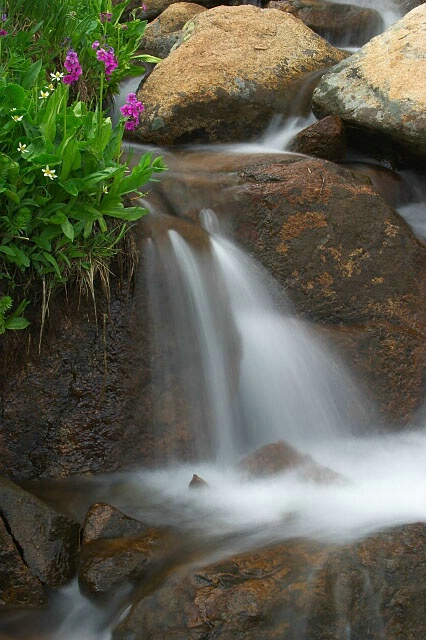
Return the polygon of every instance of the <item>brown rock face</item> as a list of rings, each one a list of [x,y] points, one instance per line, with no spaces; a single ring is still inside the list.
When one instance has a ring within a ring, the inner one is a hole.
[[[236,7],[218,7],[199,14],[185,25],[179,46],[165,59],[158,63],[137,94],[145,106],[144,119],[133,137],[146,143],[166,145],[190,142],[207,142],[247,140],[261,133],[274,114],[286,112],[292,102],[295,88],[312,72],[321,70],[343,59],[346,54],[330,45],[291,15],[275,10],[262,10],[253,6],[245,5]]]
[[[289,150],[295,152],[311,156],[318,157],[334,162],[339,162],[344,160],[346,152],[346,135],[344,126],[342,120],[336,116],[328,116],[299,132],[288,146]]]
[[[393,529],[344,546],[297,540],[233,557],[188,573],[179,571],[167,578],[157,591],[135,602],[128,615],[113,632],[114,640],[134,639],[211,640],[276,640],[280,638],[299,640],[304,636],[313,640],[331,640],[345,637],[349,628],[354,637],[372,640],[383,640],[385,628],[388,640],[419,640],[425,632],[425,524],[413,524]]]
[[[85,544],[97,539],[106,539],[122,537],[134,537],[142,534],[146,532],[148,528],[145,524],[134,518],[129,517],[116,508],[108,504],[102,503],[95,503],[89,510],[86,515],[83,527],[82,536],[82,542]]]
[[[83,531],[78,577],[81,590],[90,597],[106,596],[124,584],[137,580],[141,580],[147,573],[155,557],[160,553],[164,554],[168,547],[169,534],[165,530],[150,528],[142,522],[125,514],[110,505],[102,503],[97,503],[90,508],[86,516]]]

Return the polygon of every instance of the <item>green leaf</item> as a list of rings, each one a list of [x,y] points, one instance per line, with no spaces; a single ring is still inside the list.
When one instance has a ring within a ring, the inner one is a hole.
[[[42,254],[45,259],[53,266],[56,273],[59,279],[62,279],[62,274],[60,270],[59,266],[55,258],[49,253],[45,251],[42,251]]]
[[[0,245],[0,252],[4,253],[4,254],[9,256],[13,258],[15,257],[15,250],[10,247],[6,245]]]
[[[7,108],[11,109],[14,108],[18,109],[22,107],[25,101],[25,92],[24,88],[20,85],[12,83],[8,83],[5,87],[0,87],[0,101],[4,102]]]
[[[81,156],[78,144],[74,137],[70,137],[64,146],[58,150],[58,154],[62,157],[62,161],[61,172],[58,178],[62,181],[66,181],[71,171],[76,169],[81,166]]]
[[[70,179],[63,182],[60,179],[58,183],[62,188],[68,193],[73,196],[77,196],[79,195],[79,191],[77,182],[74,180]]]
[[[39,59],[29,67],[29,68],[23,75],[21,79],[21,86],[25,89],[30,89],[33,87],[34,83],[40,72],[42,67],[42,61],[43,60]]]
[[[26,328],[30,323],[28,320],[23,317],[13,317],[6,320],[5,325],[6,329],[13,330],[22,330]]]
[[[74,229],[68,219],[61,225],[61,227],[63,232],[66,237],[70,239],[71,243],[74,239]]]

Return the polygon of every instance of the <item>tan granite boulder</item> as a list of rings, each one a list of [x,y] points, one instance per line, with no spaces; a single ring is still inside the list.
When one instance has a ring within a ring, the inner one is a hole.
[[[426,35],[425,26],[425,4],[414,9],[379,36],[375,37],[359,51],[324,74],[313,94],[313,108],[317,115],[334,114],[340,116],[348,127],[379,135],[389,141],[391,147],[395,146],[405,155],[425,156],[426,71],[425,66]]]
[[[184,26],[180,43],[167,58],[159,62],[138,93],[138,97],[145,105],[144,117],[134,136],[139,141],[163,145],[191,142],[207,142],[247,140],[261,133],[274,114],[287,112],[300,83],[313,72],[332,66],[348,55],[333,47],[294,17],[277,10],[263,10],[250,4],[236,7],[218,7],[199,14]]]

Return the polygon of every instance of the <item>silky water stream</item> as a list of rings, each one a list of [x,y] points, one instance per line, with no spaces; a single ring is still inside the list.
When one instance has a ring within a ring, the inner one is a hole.
[[[186,540],[186,548],[197,550],[199,566],[244,550],[300,536],[339,543],[353,541],[390,526],[425,520],[425,434],[423,414],[401,433],[383,434],[376,427],[375,412],[339,357],[308,322],[299,319],[269,274],[227,237],[213,210],[200,206],[200,227],[204,251],[195,248],[167,214],[153,210],[146,223],[154,229],[143,245],[143,270],[138,276],[148,297],[154,336],[162,352],[161,367],[153,373],[167,381],[178,369],[185,373],[179,382],[180,396],[173,399],[179,407],[183,397],[188,401],[188,423],[196,425],[192,437],[192,462],[183,462],[176,458],[158,468],[70,481],[64,490],[65,510],[82,519],[89,505],[102,500],[153,526],[170,525]],[[0,640],[110,640],[113,626],[126,607],[126,593],[119,593],[106,609],[81,596],[76,581],[52,594],[46,611],[9,614],[0,620]],[[342,475],[346,482],[322,485],[291,472],[245,481],[234,465],[246,454],[263,445],[284,440],[319,463]],[[282,153],[295,133],[315,120],[309,111],[272,124],[259,143],[215,148],[215,153]],[[403,177],[411,187],[411,195],[400,211],[421,238],[425,237],[425,199],[423,187],[411,173]],[[206,480],[209,486],[201,491],[188,490],[194,472]],[[385,3],[383,17],[387,24],[394,5]],[[174,170],[179,172],[179,158],[174,157]]]

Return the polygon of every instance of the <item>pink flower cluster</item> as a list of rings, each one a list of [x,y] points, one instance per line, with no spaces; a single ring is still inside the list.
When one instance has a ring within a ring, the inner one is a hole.
[[[110,22],[112,18],[112,13],[108,12],[103,12],[99,14],[99,16],[101,23]]]
[[[114,53],[114,49],[111,47],[107,50],[101,47],[97,50],[96,55],[97,60],[104,62],[105,66],[105,73],[107,80],[108,80],[113,72],[118,66],[118,62]],[[92,49],[97,49],[100,42],[96,41],[92,45]]]
[[[135,93],[129,93],[125,105],[120,108],[121,113],[124,117],[128,118],[125,123],[125,129],[131,131],[135,130],[139,123],[139,119],[140,115],[144,110],[144,106],[141,102],[137,100]]]
[[[78,59],[78,55],[73,49],[69,49],[67,53],[66,59],[64,63],[64,67],[69,73],[62,78],[63,83],[67,84],[71,84],[77,81],[79,77],[82,73],[82,69]]]
[[[8,31],[2,28],[0,28],[0,36],[4,36],[8,35]],[[7,15],[6,13],[2,13],[0,18],[3,23],[7,21]]]

